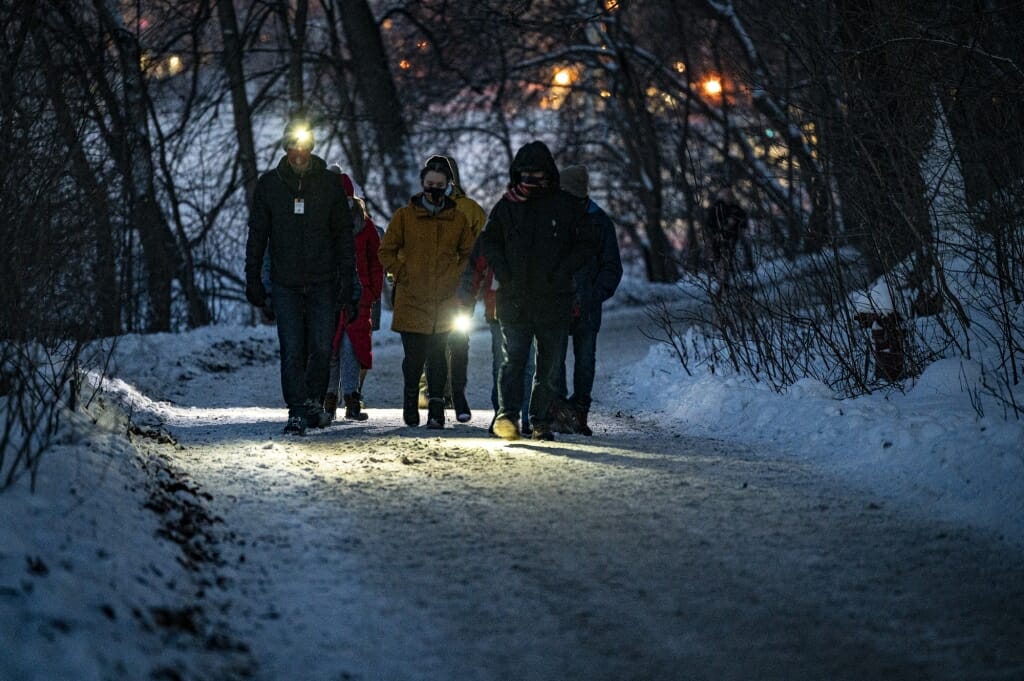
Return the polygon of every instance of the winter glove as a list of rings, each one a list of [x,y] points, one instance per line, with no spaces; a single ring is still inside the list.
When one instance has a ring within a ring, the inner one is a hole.
[[[341,313],[344,317],[345,321],[350,322],[357,318],[360,308],[360,300],[361,296],[354,292],[353,292],[350,299],[342,305]]]
[[[245,292],[246,298],[250,304],[256,307],[263,307],[267,300],[267,293],[259,275],[249,275],[246,280],[246,287]]]

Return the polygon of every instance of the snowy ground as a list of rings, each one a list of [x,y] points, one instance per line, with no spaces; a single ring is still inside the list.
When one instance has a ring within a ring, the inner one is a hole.
[[[133,408],[131,444],[116,409],[93,405],[102,433],[83,415],[45,462],[36,495],[19,486],[0,496],[0,679],[784,679],[1024,679],[1024,428],[1019,422],[977,418],[959,387],[959,366],[934,365],[907,393],[836,402],[814,383],[801,383],[783,397],[733,379],[689,378],[638,332],[646,319],[636,307],[611,312],[600,342],[593,439],[569,435],[552,444],[488,439],[489,340],[483,328],[471,339],[474,421],[438,433],[401,426],[399,339],[388,331],[375,337],[377,366],[366,382],[370,421],[337,425],[303,439],[284,439],[274,329],[221,327],[186,334],[124,338],[120,344],[108,399]]]

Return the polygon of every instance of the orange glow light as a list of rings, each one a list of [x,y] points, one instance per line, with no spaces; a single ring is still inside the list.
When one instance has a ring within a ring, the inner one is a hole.
[[[411,68],[411,64],[408,60],[404,59],[402,59],[399,63],[399,67],[403,70],[407,70]]]
[[[556,72],[554,76],[554,84],[560,86],[567,86],[571,84],[573,80],[573,74],[569,69],[563,68]]]
[[[711,95],[718,95],[722,93],[722,85],[721,80],[715,77],[711,77],[703,82],[703,88],[706,94]]]

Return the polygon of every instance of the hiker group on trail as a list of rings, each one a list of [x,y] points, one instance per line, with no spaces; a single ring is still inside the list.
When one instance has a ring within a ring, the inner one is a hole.
[[[590,197],[587,168],[573,165],[560,172],[547,145],[537,140],[520,147],[510,166],[507,190],[488,213],[466,194],[454,159],[444,155],[430,155],[419,172],[420,186],[381,231],[373,222],[351,176],[312,153],[315,138],[308,124],[297,119],[287,124],[282,141],[285,153],[274,169],[260,176],[251,203],[245,267],[246,299],[278,327],[282,393],[289,413],[284,433],[303,436],[309,428],[327,428],[343,406],[345,420],[367,420],[362,387],[372,365],[373,307],[380,304],[386,276],[391,284],[392,330],[400,334],[403,348],[402,415],[407,427],[419,426],[424,397],[427,429],[444,429],[449,408],[461,424],[472,420],[472,411],[466,397],[468,375],[469,333],[456,321],[471,319],[477,301],[482,299],[492,341],[492,435],[511,440],[527,435],[537,440],[553,440],[555,431],[593,435],[588,423],[602,303],[614,294],[623,273],[613,221]],[[574,361],[570,395],[565,366],[571,337]]]

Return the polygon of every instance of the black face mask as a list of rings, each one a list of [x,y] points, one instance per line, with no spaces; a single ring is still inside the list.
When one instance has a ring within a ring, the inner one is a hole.
[[[442,205],[445,195],[446,188],[442,187],[440,188],[424,188],[424,194],[428,197],[430,201],[436,205]]]

